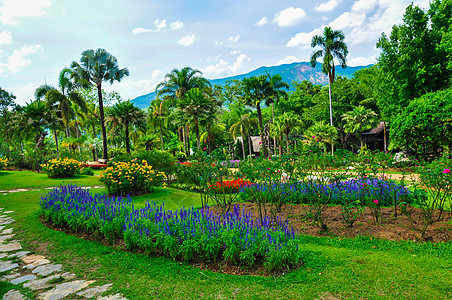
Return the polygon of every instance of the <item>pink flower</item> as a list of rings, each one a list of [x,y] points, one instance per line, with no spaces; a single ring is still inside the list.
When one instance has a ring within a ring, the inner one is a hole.
[[[262,141],[259,141],[259,144],[262,144]]]
[[[270,168],[267,168],[267,170],[270,170]]]
[[[203,150],[207,150],[207,147],[206,147],[204,148],[203,149]]]
[[[451,173],[451,170],[449,169],[443,169],[445,170],[441,173],[448,174],[446,173]]]
[[[312,136],[313,139],[315,139],[315,136]]]
[[[377,206],[379,202],[379,200],[375,199],[374,199],[373,201]]]

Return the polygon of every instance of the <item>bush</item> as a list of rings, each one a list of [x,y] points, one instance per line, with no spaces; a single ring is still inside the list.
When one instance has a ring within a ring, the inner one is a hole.
[[[108,156],[111,158],[115,158],[115,157],[127,154],[126,150],[121,148],[112,148],[108,150]]]
[[[99,178],[107,187],[109,194],[115,195],[138,194],[151,192],[154,187],[161,186],[165,186],[164,180],[166,177],[164,172],[156,171],[144,159],[140,164],[136,160],[131,162],[118,162],[111,166],[106,168],[101,174]]]
[[[84,167],[80,169],[80,174],[82,175],[86,175],[93,176],[94,174],[94,172],[92,168],[88,167]]]
[[[8,163],[8,159],[6,158],[4,158],[0,157],[0,171],[4,169],[3,168],[7,167]]]
[[[80,167],[80,163],[77,160],[65,158],[66,159],[54,159],[50,160],[45,164],[41,165],[43,172],[47,174],[49,178],[66,178],[73,177],[78,171]]]

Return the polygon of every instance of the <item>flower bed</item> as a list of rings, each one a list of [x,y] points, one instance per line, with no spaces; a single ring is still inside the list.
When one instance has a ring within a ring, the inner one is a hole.
[[[6,158],[4,158],[0,157],[0,171],[4,169],[3,168],[7,167],[8,163],[8,159]]]
[[[154,170],[144,159],[141,164],[135,161],[124,163],[126,162],[117,162],[112,166],[105,169],[99,176],[99,180],[105,184],[108,190],[109,194],[116,195],[147,193],[151,192],[154,187],[161,186],[165,187],[164,179],[166,178],[165,173]]]
[[[220,262],[225,261],[235,265],[258,266],[265,266],[268,271],[297,267],[302,262],[295,233],[286,223],[279,221],[272,226],[268,218],[256,219],[242,211],[236,206],[233,211],[221,216],[216,215],[206,208],[199,210],[183,208],[177,211],[165,211],[163,207],[148,203],[145,207],[139,210],[134,209],[130,197],[124,198],[116,198],[97,194],[91,195],[88,190],[84,190],[75,186],[63,186],[50,192],[48,196],[41,198],[40,203],[44,219],[53,223],[58,226],[69,227],[77,231],[94,232],[99,232],[109,240],[124,238],[127,248],[132,249],[136,248],[152,252],[161,253],[172,258],[187,261],[199,260]]]
[[[54,159],[50,160],[45,164],[41,164],[42,170],[47,174],[49,178],[67,178],[72,177],[78,172],[80,167],[80,163],[77,160],[66,158],[62,159]]]
[[[326,185],[320,185],[314,182],[306,182],[284,183],[273,184],[263,183],[245,186],[241,190],[243,199],[251,201],[256,192],[267,193],[269,189],[277,189],[279,193],[284,194],[283,200],[287,203],[297,204],[308,203],[309,198],[321,196],[328,196],[332,193],[330,204],[341,204],[344,198],[351,202],[358,200],[364,205],[372,204],[376,198],[380,206],[385,206],[392,205],[395,198],[397,202],[410,202],[410,192],[405,186],[397,184],[391,181],[379,179],[352,179],[338,184],[334,183]]]

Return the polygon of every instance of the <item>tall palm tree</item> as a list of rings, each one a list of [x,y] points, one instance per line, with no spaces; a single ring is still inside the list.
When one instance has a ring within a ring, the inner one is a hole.
[[[292,133],[301,131],[302,127],[302,122],[301,117],[291,112],[287,112],[282,115],[278,117],[275,119],[275,123],[282,131],[286,138],[287,153],[289,153],[290,149],[289,148],[290,141],[289,140],[289,135]]]
[[[252,127],[257,126],[258,126],[258,121],[254,116],[254,118],[249,114],[245,114],[243,115],[242,115],[239,121],[231,126],[229,130],[234,139],[240,135],[241,137],[242,135],[242,148],[243,158],[245,158],[246,157],[245,152],[245,148],[244,144],[245,142],[245,138],[249,139],[248,143],[249,147],[249,155],[252,155],[250,135]]]
[[[121,81],[124,77],[129,75],[129,72],[127,68],[120,69],[116,58],[105,50],[100,48],[95,51],[91,49],[83,51],[81,55],[80,64],[74,61],[70,64],[74,72],[74,77],[91,85],[95,85],[97,89],[99,106],[99,113],[102,132],[103,150],[103,159],[107,161],[108,157],[107,140],[105,124],[105,119],[102,95],[102,84],[104,81],[109,82],[112,84],[116,81]]]
[[[167,110],[167,106],[165,102],[165,101],[158,97],[151,104],[151,105],[148,110],[149,121],[150,125],[154,127],[158,127],[160,135],[161,148],[162,152],[164,150],[163,131],[163,127],[168,116],[167,115],[168,111]]]
[[[341,119],[346,122],[344,127],[346,133],[355,133],[360,140],[361,146],[363,149],[364,145],[362,137],[362,132],[366,130],[371,129],[377,122],[377,114],[370,109],[367,109],[363,106],[356,106],[353,110],[343,114]]]
[[[35,136],[34,140],[36,149],[43,148],[45,136],[47,135],[46,130],[50,125],[55,123],[56,119],[55,113],[53,111],[49,110],[45,102],[37,100],[26,105],[25,107],[21,108],[16,116],[16,123],[20,129],[20,131],[29,131],[34,132]]]
[[[198,70],[189,67],[185,67],[181,70],[173,69],[170,73],[166,74],[164,80],[156,86],[156,91],[158,96],[167,96],[169,100],[173,100],[173,101],[182,99],[185,95],[190,89],[195,88],[203,89],[209,87],[211,87],[211,83],[206,78],[202,77],[202,72]]]
[[[242,86],[243,98],[245,105],[256,109],[258,117],[259,125],[259,131],[264,152],[264,156],[267,156],[267,149],[265,145],[263,121],[262,120],[261,102],[267,99],[272,93],[272,87],[267,75],[254,76],[256,77],[243,78],[242,82]]]
[[[133,104],[130,100],[117,103],[109,108],[107,115],[108,115],[112,125],[114,127],[120,124],[122,124],[124,128],[124,132],[126,148],[127,153],[130,153],[130,144],[129,129],[129,125],[134,125],[143,128],[145,127],[145,121],[146,117],[144,112]]]
[[[344,41],[345,37],[344,33],[339,30],[332,30],[331,27],[325,27],[323,35],[317,35],[312,38],[311,45],[312,49],[318,46],[322,49],[315,51],[311,56],[310,61],[312,67],[316,67],[317,59],[323,56],[322,72],[328,75],[329,91],[330,120],[330,125],[333,126],[332,100],[331,95],[331,85],[335,79],[335,71],[334,58],[337,58],[342,68],[346,68],[346,57],[348,54],[348,48]],[[334,147],[332,143],[332,155],[334,152]]]
[[[309,140],[313,142],[317,142],[323,146],[324,152],[326,154],[327,149],[326,145],[328,144],[333,145],[337,139],[338,135],[338,132],[336,128],[326,123],[322,122],[316,123],[307,129],[304,136]]]

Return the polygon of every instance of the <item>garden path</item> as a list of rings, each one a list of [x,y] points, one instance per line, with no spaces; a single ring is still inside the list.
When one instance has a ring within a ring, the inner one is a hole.
[[[60,264],[54,264],[44,256],[31,253],[23,250],[19,240],[14,240],[15,235],[11,226],[15,220],[8,215],[14,212],[10,211],[5,211],[0,207],[0,273],[7,274],[0,277],[0,281],[8,281],[15,285],[21,285],[28,290],[39,299],[49,300],[64,299],[89,299],[96,298],[102,300],[127,300],[120,294],[101,296],[111,288],[112,284],[88,287],[96,281],[94,280],[77,280],[76,275],[68,272],[63,272],[63,266]],[[14,300],[27,299],[19,290],[15,289],[9,291],[3,296],[2,300]]]

